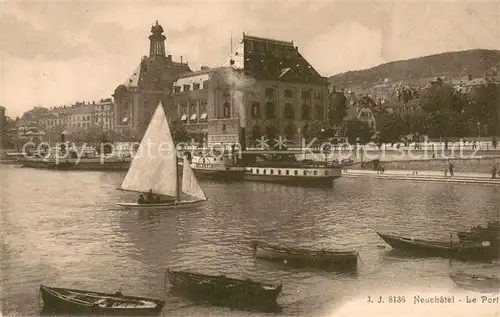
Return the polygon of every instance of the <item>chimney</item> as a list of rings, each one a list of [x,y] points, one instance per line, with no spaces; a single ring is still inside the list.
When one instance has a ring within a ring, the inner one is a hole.
[[[170,62],[172,60],[172,56],[170,53],[167,57],[167,58]]]
[[[183,57],[181,54],[180,59],[180,60],[181,65],[183,61]]]

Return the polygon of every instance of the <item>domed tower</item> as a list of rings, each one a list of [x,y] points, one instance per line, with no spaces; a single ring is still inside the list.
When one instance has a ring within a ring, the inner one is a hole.
[[[164,31],[161,25],[158,24],[157,20],[155,25],[151,27],[151,33],[153,33],[149,36],[150,42],[150,51],[149,56],[152,57],[157,56],[161,56],[165,57],[165,45],[164,40],[165,42],[166,37],[162,34]]]

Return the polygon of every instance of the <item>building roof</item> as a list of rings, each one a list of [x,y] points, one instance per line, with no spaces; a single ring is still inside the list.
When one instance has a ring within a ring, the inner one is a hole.
[[[182,74],[191,72],[191,71],[187,63],[183,63],[173,62],[171,55],[167,56],[163,56],[143,57],[143,58],[132,74],[123,84],[128,89],[133,88],[157,90],[171,89],[171,82],[178,76]]]
[[[243,34],[243,38],[233,51],[223,65],[228,66],[238,69],[243,69],[245,74],[253,77],[257,79],[277,81],[294,82],[321,84],[326,84],[326,79],[322,77],[304,57],[298,52],[298,48],[293,46],[293,41],[284,41],[253,36]]]

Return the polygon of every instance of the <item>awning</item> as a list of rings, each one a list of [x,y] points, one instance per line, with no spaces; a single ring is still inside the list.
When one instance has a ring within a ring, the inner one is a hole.
[[[181,116],[180,120],[183,121],[187,120],[187,115],[185,114]]]
[[[202,113],[200,117],[200,120],[204,120],[207,119],[207,113]]]
[[[190,120],[196,120],[197,116],[197,114],[195,113],[191,115]]]

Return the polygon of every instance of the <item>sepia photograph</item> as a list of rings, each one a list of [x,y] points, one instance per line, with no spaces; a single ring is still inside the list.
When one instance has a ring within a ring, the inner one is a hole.
[[[500,42],[500,1],[355,1],[256,1],[227,1],[3,0],[0,4],[0,316],[55,316],[388,317],[500,317]]]

